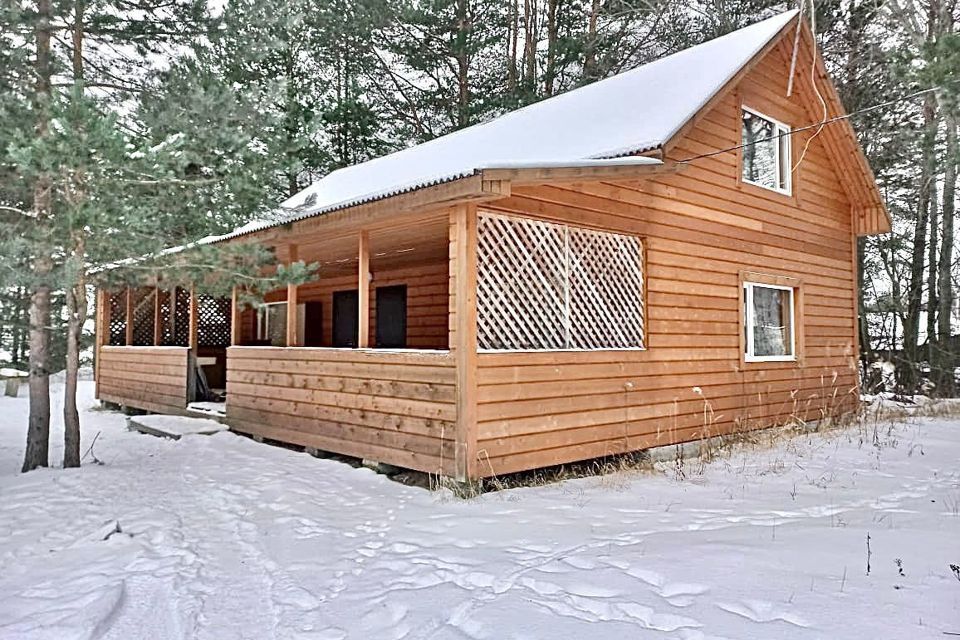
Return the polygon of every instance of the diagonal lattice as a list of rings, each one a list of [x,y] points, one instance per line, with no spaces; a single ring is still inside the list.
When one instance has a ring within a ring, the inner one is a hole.
[[[154,344],[154,332],[156,289],[151,288],[130,289],[133,299],[133,335],[132,345],[137,346],[150,346]]]
[[[532,220],[484,213],[478,217],[477,284],[478,346],[483,349],[564,349],[565,337],[565,237],[564,230],[559,226]]]
[[[126,344],[126,303],[127,293],[125,289],[121,289],[110,293],[109,298],[109,336],[108,345],[121,346]]]
[[[189,346],[189,339],[190,335],[189,324],[189,316],[190,294],[189,290],[182,288],[176,288],[171,296],[170,327],[170,346]]]
[[[157,302],[159,308],[157,317],[160,323],[159,336],[160,340],[158,345],[165,346],[173,346],[172,339],[172,331],[171,316],[172,310],[171,306],[173,297],[170,291],[158,289],[157,294]]]
[[[478,278],[477,283],[478,347],[487,350],[533,349],[537,350],[633,348],[643,347],[644,341],[642,245],[638,237],[597,231],[484,212],[478,216]]]
[[[215,347],[225,347],[231,345],[231,298],[200,295],[198,299],[198,320],[197,337],[199,346]]]
[[[160,330],[160,344],[164,346],[189,346],[189,292],[179,287],[172,290],[159,290],[158,295]]]
[[[644,346],[643,270],[641,242],[638,237],[568,227],[570,272],[569,282],[570,320],[569,347],[579,349],[616,348],[634,348]]]

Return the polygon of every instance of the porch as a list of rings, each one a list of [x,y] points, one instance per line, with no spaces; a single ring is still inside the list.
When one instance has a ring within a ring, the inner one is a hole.
[[[645,422],[632,425],[647,394],[629,393],[633,376],[665,373],[646,353],[643,215],[616,218],[537,200],[547,173],[558,171],[557,185],[579,177],[565,168],[490,174],[516,178],[512,185],[478,174],[458,181],[274,227],[241,233],[219,241],[264,243],[272,247],[278,264],[318,263],[315,280],[269,292],[259,307],[242,309],[239,289],[228,299],[210,300],[186,291],[186,321],[177,314],[175,330],[167,328],[162,292],[141,311],[137,301],[150,299],[148,291],[102,294],[100,327],[113,327],[97,339],[129,335],[125,345],[103,346],[98,370],[102,399],[152,411],[149,387],[123,383],[144,376],[164,376],[176,391],[170,412],[185,412],[197,386],[189,377],[199,371],[215,390],[222,361],[225,422],[237,432],[461,479],[481,477],[627,451],[660,428]],[[187,330],[183,359],[154,371],[165,335],[178,335],[185,322]],[[140,347],[133,336],[151,332],[136,329],[140,316],[161,319],[150,328],[159,341]],[[593,393],[598,357],[609,363],[601,376],[602,394]],[[568,192],[555,187],[550,197],[563,200]],[[642,439],[622,435],[642,428]],[[200,336],[218,336],[217,345]],[[124,359],[122,371],[111,362]],[[122,323],[132,317],[133,330]]]
[[[300,261],[319,265],[313,281],[267,292],[262,305],[244,306],[240,289],[228,298],[212,298],[187,289],[135,288],[98,293],[96,374],[98,398],[118,405],[158,413],[193,415],[206,387],[223,400],[222,411],[229,428],[246,434],[433,473],[455,474],[457,361],[455,355],[457,298],[454,284],[457,232],[465,226],[465,206],[396,221],[390,226],[365,228],[340,235],[298,234],[297,241],[272,244],[278,264]]]

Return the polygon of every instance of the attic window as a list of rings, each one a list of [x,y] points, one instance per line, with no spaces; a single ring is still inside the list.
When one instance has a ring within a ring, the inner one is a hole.
[[[743,107],[742,114],[742,168],[741,179],[745,182],[786,194],[791,194],[791,148],[790,128],[786,125]]]

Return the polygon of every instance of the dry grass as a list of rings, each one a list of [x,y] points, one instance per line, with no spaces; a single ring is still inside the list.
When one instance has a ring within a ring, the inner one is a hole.
[[[909,408],[881,403],[875,406],[861,405],[857,412],[851,409],[859,404],[856,389],[844,390],[835,386],[836,376],[822,380],[820,391],[805,398],[795,391],[779,410],[768,413],[768,417],[754,420],[738,420],[732,433],[722,433],[717,424],[723,420],[699,387],[692,390],[703,398],[703,422],[698,440],[640,451],[611,455],[600,458],[463,483],[438,476],[431,476],[430,488],[463,499],[471,499],[489,493],[518,488],[559,485],[574,479],[595,478],[599,487],[623,491],[636,476],[647,474],[667,474],[679,481],[695,481],[705,473],[708,465],[717,460],[732,460],[734,454],[745,454],[740,463],[745,468],[749,453],[782,447],[784,454],[798,453],[805,437],[815,434],[828,439],[844,437],[878,450],[899,446],[898,425],[920,418],[960,418],[960,400],[929,401]],[[758,473],[782,474],[787,468],[786,460],[781,455]],[[830,483],[830,478],[812,478],[811,483]],[[765,406],[761,395],[757,407]],[[911,442],[911,451],[920,445]]]

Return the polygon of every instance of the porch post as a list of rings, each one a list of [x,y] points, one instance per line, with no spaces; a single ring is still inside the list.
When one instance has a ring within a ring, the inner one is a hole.
[[[231,345],[236,346],[240,344],[241,340],[241,321],[239,287],[234,286],[232,290],[231,301]]]
[[[189,331],[188,343],[189,349],[196,355],[198,347],[198,295],[197,297],[195,286],[191,284],[189,303],[189,316],[188,333]]]
[[[98,387],[100,378],[99,374],[101,357],[100,356],[100,350],[103,345],[109,342],[110,311],[109,296],[107,292],[102,288],[97,288],[97,292],[95,300],[95,337],[94,360],[94,378]]]
[[[457,480],[464,481],[478,477],[477,442],[477,311],[476,301],[477,281],[477,209],[473,203],[457,206],[450,214],[450,235],[449,270],[451,282],[449,307],[451,316],[449,335],[449,346],[454,356],[456,368],[456,396],[457,418],[455,434],[455,476]]]
[[[134,311],[133,302],[133,295],[131,287],[126,287],[125,312],[125,345],[130,346],[133,344],[133,339],[134,335],[133,330],[134,325],[133,320]]]
[[[298,346],[298,321],[299,317],[298,310],[298,286],[294,284],[288,284],[287,289],[286,347]],[[288,264],[292,264],[298,260],[298,246],[292,243],[288,248]]]
[[[369,260],[369,235],[367,231],[361,231],[359,235],[358,248],[358,329],[357,348],[365,348],[369,347],[369,285],[370,281]]]
[[[154,346],[160,346],[162,337],[161,322],[160,291],[159,287],[157,285],[154,289]]]

